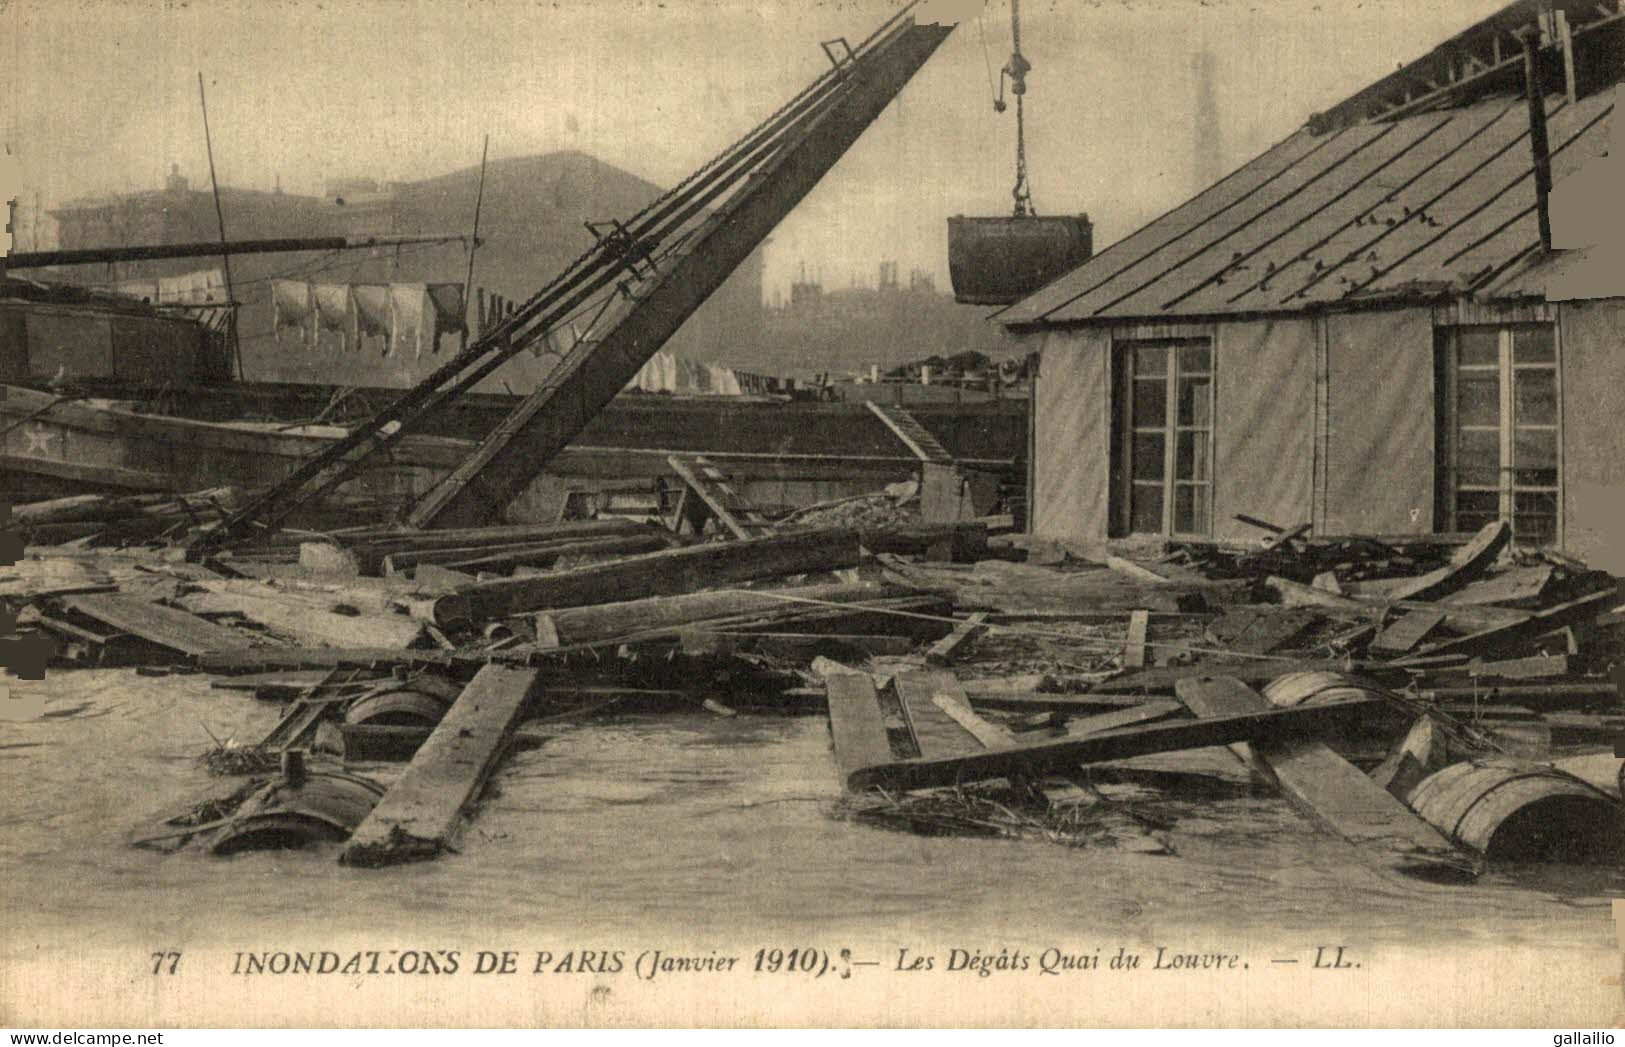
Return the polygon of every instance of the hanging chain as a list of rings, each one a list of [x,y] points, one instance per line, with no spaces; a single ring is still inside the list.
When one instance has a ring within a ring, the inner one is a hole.
[[[1025,76],[1033,68],[1021,52],[1020,15],[1020,0],[1011,0],[1013,53],[1003,72],[1010,77],[1011,93],[1015,96],[1017,137],[1016,145],[1015,183],[1012,189],[1013,213],[1016,217],[1036,216],[1028,180],[1025,148],[1024,97],[1026,90]]]

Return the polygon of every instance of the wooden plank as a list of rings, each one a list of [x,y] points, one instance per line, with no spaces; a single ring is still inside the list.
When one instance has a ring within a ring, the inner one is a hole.
[[[1404,654],[1413,649],[1444,622],[1447,614],[1441,610],[1418,610],[1409,612],[1381,631],[1371,642],[1370,646],[1372,650],[1393,654]]]
[[[1465,606],[1492,605],[1525,605],[1538,607],[1556,569],[1548,563],[1512,569],[1475,581],[1443,599],[1442,603]]]
[[[770,620],[815,610],[838,611],[821,605],[857,603],[882,597],[891,590],[876,581],[726,592],[707,592],[580,606],[549,611],[537,616],[539,625],[545,618],[546,629],[538,627],[538,636],[550,628],[560,644],[598,642],[654,630],[701,627],[722,629],[705,623],[745,616]]]
[[[486,582],[435,600],[433,610],[435,624],[484,621],[535,611],[690,592],[764,578],[856,566],[861,556],[856,533],[848,528],[787,534],[725,543],[712,543],[644,554],[540,576]]]
[[[1265,539],[1262,547],[1269,549],[1278,547],[1289,548],[1291,544],[1304,538],[1312,528],[1312,523],[1301,523],[1289,529],[1284,530]]]
[[[1054,711],[1073,712],[1089,711],[1093,712],[1135,707],[1144,704],[1144,698],[1135,695],[1103,694],[1087,694],[1075,695],[1032,692],[993,692],[971,691],[967,695],[974,706],[1028,712]]]
[[[1449,841],[1372,780],[1320,742],[1311,738],[1280,735],[1250,739],[1248,748],[1238,753],[1266,778],[1274,779],[1293,802],[1317,823],[1381,858],[1386,864],[1403,869],[1463,869],[1466,859]],[[1205,718],[1256,715],[1269,707],[1267,700],[1235,678],[1205,677],[1183,679],[1177,686],[1178,695],[1192,711]],[[1298,709],[1326,708],[1309,704]]]
[[[246,649],[252,646],[251,637],[215,624],[188,612],[164,606],[139,597],[125,594],[99,594],[65,597],[62,602],[65,607],[117,629],[159,645],[193,656]]]
[[[953,661],[960,649],[985,630],[985,622],[988,616],[986,612],[975,612],[955,626],[951,632],[929,648],[925,656],[926,664],[932,666],[946,666]]]
[[[1038,775],[1076,765],[1257,739],[1298,738],[1315,731],[1347,725],[1380,704],[1379,700],[1370,699],[1145,725],[992,752],[933,758],[924,756],[860,769],[847,776],[853,790],[876,786],[892,789],[912,789],[937,787],[1016,774]]]
[[[1345,667],[1342,662],[1334,660],[1247,659],[1243,661],[1203,661],[1181,666],[1151,667],[1125,673],[1091,685],[1088,696],[1119,694],[1172,693],[1176,682],[1184,677],[1221,674],[1236,676],[1250,683],[1264,683],[1293,671],[1340,671]]]
[[[392,667],[398,665],[450,665],[455,659],[450,652],[439,650],[406,650],[386,648],[353,648],[305,647],[301,648],[249,648],[208,652],[198,656],[199,667],[207,671],[228,674],[349,667]]]
[[[829,719],[834,757],[843,784],[857,769],[891,761],[892,754],[884,719],[873,680],[866,674],[829,675],[825,680]]]
[[[1505,521],[1495,521],[1482,528],[1468,544],[1457,549],[1446,566],[1416,577],[1396,586],[1385,594],[1389,600],[1430,600],[1457,591],[1486,572],[1511,539],[1511,525]]]
[[[1170,579],[1136,562],[1110,554],[1104,561],[1105,566],[1136,581],[1154,585],[1165,585],[1172,584]]]
[[[1286,607],[1318,607],[1337,612],[1370,617],[1380,615],[1390,608],[1402,610],[1437,609],[1445,611],[1444,627],[1457,631],[1482,629],[1528,620],[1531,612],[1507,608],[1440,603],[1434,604],[1422,601],[1400,601],[1395,603],[1374,599],[1339,596],[1308,586],[1273,576],[1266,579],[1265,585],[1275,591]]]
[[[1123,666],[1127,668],[1141,668],[1145,666],[1146,658],[1146,645],[1149,622],[1149,610],[1138,609],[1131,612],[1123,656]]]
[[[299,643],[347,647],[412,647],[419,643],[423,634],[423,624],[404,615],[366,614],[340,614],[318,607],[310,599],[290,598],[268,588],[258,594],[238,590],[194,592],[178,600],[189,610],[199,613],[235,612]],[[341,598],[335,594],[333,602],[338,603]]]
[[[775,528],[755,507],[729,484],[724,474],[703,457],[685,459],[682,455],[667,456],[667,463],[692,492],[700,498],[716,518],[737,539],[749,539],[773,533]]]
[[[1462,654],[1471,655],[1505,651],[1510,647],[1537,639],[1545,634],[1588,621],[1607,611],[1619,601],[1618,592],[1611,588],[1539,611],[1517,622],[1434,643],[1422,648],[1415,655],[1394,664],[1412,664],[1416,659],[1448,654]]]
[[[1007,748],[1019,744],[1013,733],[1006,728],[992,723],[979,716],[960,698],[946,692],[934,694],[932,700],[934,704],[976,739],[984,748],[995,749]]]
[[[507,741],[539,683],[540,671],[489,665],[480,670],[447,711],[427,741],[419,749],[405,772],[356,830],[339,857],[344,864],[374,866],[432,858],[452,846],[468,807],[476,800],[504,750]]]
[[[1473,660],[1466,667],[1467,674],[1472,677],[1488,679],[1530,679],[1565,675],[1569,670],[1569,657],[1565,654],[1539,655],[1523,658],[1491,661]]]
[[[976,752],[984,748],[975,736],[942,710],[933,700],[937,694],[964,694],[951,673],[936,671],[905,671],[894,675],[892,685],[903,709],[921,757],[947,757]]]
[[[421,564],[434,563],[450,566],[472,563],[478,565],[480,561],[537,564],[552,563],[562,555],[582,553],[621,553],[630,554],[670,547],[678,543],[675,537],[653,528],[647,528],[639,533],[590,537],[571,537],[541,541],[460,546],[396,552],[383,556],[383,569],[386,575],[401,574]]]
[[[1139,724],[1157,721],[1182,711],[1184,707],[1179,702],[1171,700],[1141,702],[1133,706],[1070,721],[1065,725],[1069,737],[1081,737],[1124,728]]]
[[[815,655],[833,649],[850,649],[871,656],[898,656],[908,654],[916,648],[918,642],[911,636],[878,634],[774,632],[752,633],[721,630],[715,634],[728,638],[737,651],[770,654],[793,659],[809,660]]]

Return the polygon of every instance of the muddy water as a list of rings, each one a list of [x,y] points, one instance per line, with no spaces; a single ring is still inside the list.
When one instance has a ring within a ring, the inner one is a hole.
[[[1236,786],[1218,795],[1148,793],[1140,798],[1168,827],[1176,856],[1141,855],[1040,841],[916,837],[831,818],[838,796],[822,717],[675,715],[547,724],[545,744],[509,758],[456,857],[384,871],[341,868],[331,848],[210,858],[191,849],[167,855],[126,846],[127,832],[225,785],[195,762],[212,737],[252,740],[276,722],[278,709],[194,676],[141,677],[129,672],[81,671],[22,686],[44,694],[51,717],[0,726],[0,899],[12,927],[5,949],[14,956],[69,935],[79,948],[187,940],[289,947],[382,929],[395,941],[430,941],[477,927],[589,929],[599,938],[659,932],[707,942],[770,932],[830,939],[843,935],[985,939],[1013,928],[1043,928],[1092,941],[1229,940],[1315,941],[1352,934],[1369,947],[1472,943],[1487,946],[1595,949],[1611,940],[1607,899],[1625,895],[1625,873],[1606,871],[1496,870],[1472,887],[1432,885],[1371,869],[1276,798],[1251,788],[1224,749],[1182,755],[1160,763],[1227,776]]]

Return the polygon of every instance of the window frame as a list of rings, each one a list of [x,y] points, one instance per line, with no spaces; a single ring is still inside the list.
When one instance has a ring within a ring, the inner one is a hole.
[[[1514,525],[1516,541],[1517,501],[1518,494],[1549,494],[1553,500],[1553,524],[1549,545],[1561,548],[1565,539],[1564,484],[1564,382],[1560,325],[1551,321],[1510,321],[1494,323],[1452,325],[1442,329],[1438,412],[1445,423],[1440,427],[1440,519],[1446,531],[1462,531],[1461,518],[1472,513],[1458,508],[1458,494],[1465,491],[1496,495],[1496,518]],[[1519,483],[1515,441],[1519,430],[1551,432],[1554,445],[1553,484]],[[1497,479],[1495,485],[1460,483],[1462,430],[1497,433]],[[1460,379],[1463,371],[1494,375],[1497,383],[1496,425],[1462,425],[1460,418]],[[1517,404],[1518,371],[1550,371],[1554,403],[1551,423],[1520,423]],[[1462,359],[1463,332],[1494,330],[1497,360],[1491,364],[1463,364]],[[1516,333],[1539,328],[1551,333],[1552,355],[1549,361],[1518,362],[1516,351]]]
[[[1115,470],[1113,523],[1118,534],[1126,536],[1139,534],[1178,539],[1212,539],[1214,524],[1217,353],[1215,339],[1210,336],[1122,339],[1113,342],[1115,412],[1114,466]],[[1163,418],[1157,426],[1140,425],[1134,414],[1135,384],[1154,376],[1136,374],[1137,350],[1159,348],[1167,352],[1162,376]],[[1164,447],[1160,478],[1154,481],[1135,479],[1134,445],[1136,434],[1159,433]],[[1181,424],[1179,417],[1179,392],[1182,378],[1205,377],[1206,422],[1202,425]],[[1136,486],[1155,486],[1161,492],[1161,525],[1156,532],[1134,530],[1134,496]],[[1192,433],[1204,434],[1200,449],[1205,453],[1206,479],[1182,479],[1177,475],[1180,436]],[[1195,515],[1205,522],[1205,530],[1178,530],[1176,526],[1180,488],[1195,488],[1192,505]],[[1206,354],[1206,370],[1187,370],[1181,367],[1181,349],[1201,348]]]

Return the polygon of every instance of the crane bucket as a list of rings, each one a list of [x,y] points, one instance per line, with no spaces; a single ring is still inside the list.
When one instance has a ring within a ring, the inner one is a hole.
[[[1089,259],[1092,254],[1092,224],[1086,214],[1061,216],[953,217],[948,218],[949,269],[956,302],[978,305],[1006,305],[1014,303]]]

